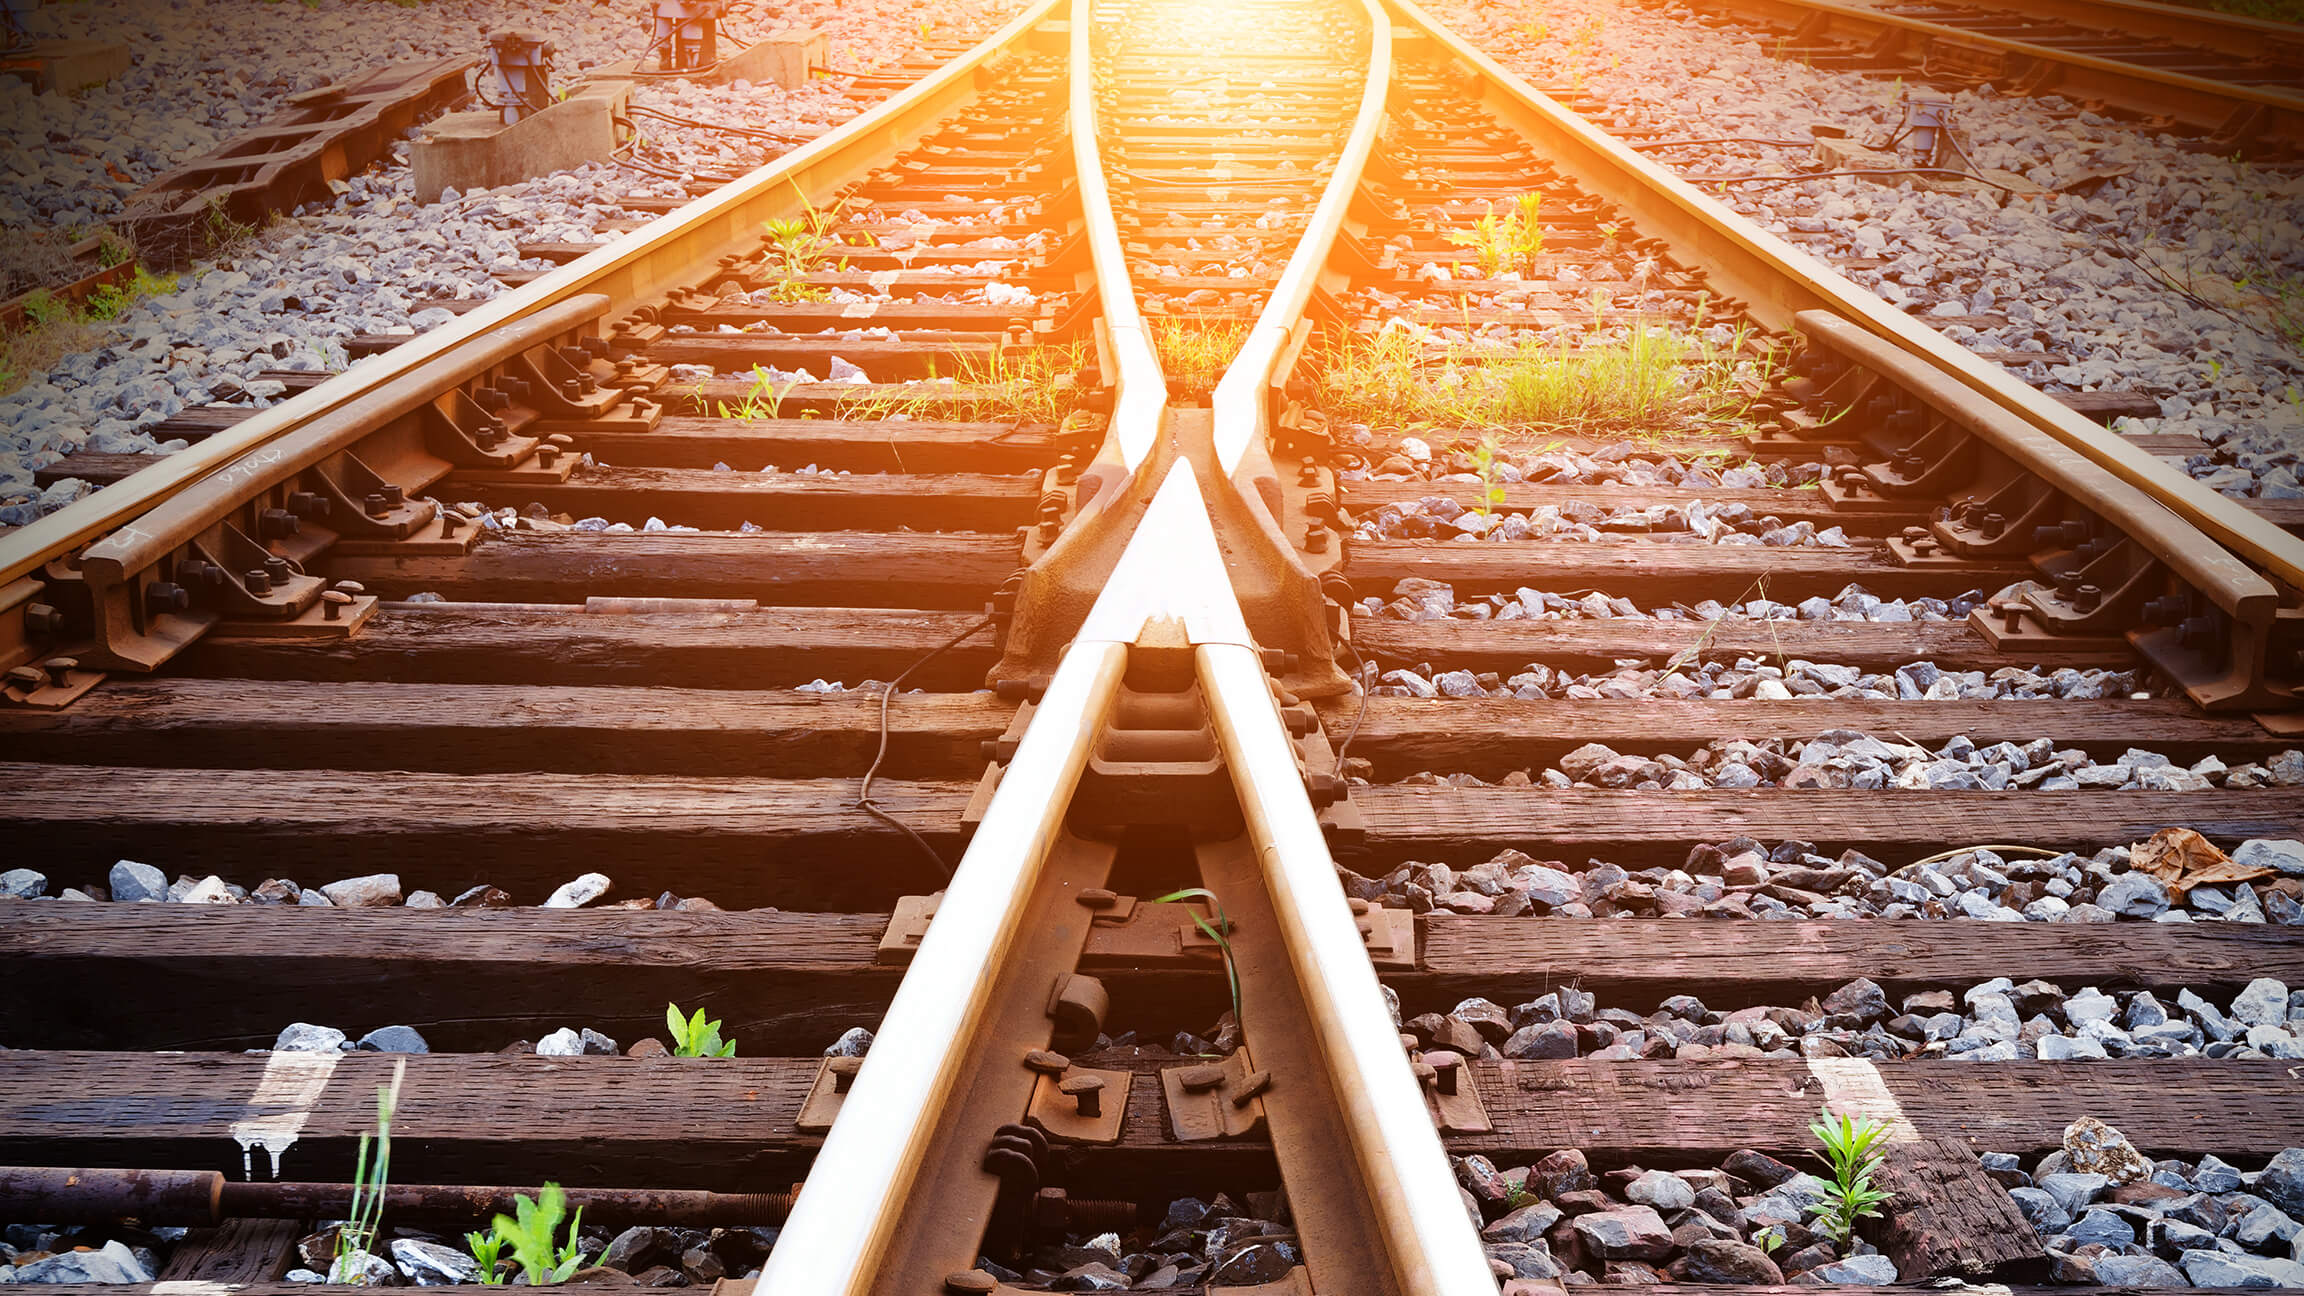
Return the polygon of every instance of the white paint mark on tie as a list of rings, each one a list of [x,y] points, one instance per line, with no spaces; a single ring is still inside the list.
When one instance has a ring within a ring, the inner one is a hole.
[[[282,1154],[296,1142],[342,1055],[337,1053],[275,1052],[267,1059],[264,1073],[248,1105],[257,1114],[233,1123],[230,1133],[243,1152],[244,1179],[252,1179],[252,1149],[261,1145],[269,1154],[273,1179],[279,1179]]]
[[[1823,1090],[1822,1104],[1837,1114],[1870,1117],[1887,1124],[1889,1141],[1916,1141],[1922,1136],[1909,1120],[1872,1062],[1861,1058],[1826,1058],[1807,1059],[1808,1070]]]

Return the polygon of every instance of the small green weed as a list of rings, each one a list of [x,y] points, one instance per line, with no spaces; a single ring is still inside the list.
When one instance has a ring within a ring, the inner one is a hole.
[[[1833,1174],[1825,1202],[1810,1208],[1828,1236],[1844,1248],[1851,1241],[1858,1219],[1880,1217],[1879,1206],[1890,1200],[1892,1194],[1874,1187],[1871,1178],[1885,1163],[1885,1153],[1879,1150],[1888,1138],[1888,1125],[1870,1118],[1834,1114],[1827,1106],[1809,1129],[1824,1146]]]
[[[565,1193],[557,1183],[544,1183],[537,1201],[522,1193],[515,1196],[515,1218],[495,1215],[489,1236],[476,1232],[466,1235],[467,1244],[479,1265],[482,1283],[501,1286],[503,1279],[496,1270],[502,1250],[510,1248],[513,1263],[530,1286],[556,1285],[570,1277],[585,1261],[579,1238],[582,1209],[568,1222],[566,1242],[558,1241],[560,1225],[567,1216]]]
[[[673,1055],[680,1057],[733,1057],[736,1049],[735,1042],[721,1040],[721,1020],[706,1021],[704,1009],[697,1009],[691,1018],[684,1019],[677,1004],[668,1004],[666,1016],[673,1043]]]
[[[1192,914],[1194,925],[1218,945],[1224,959],[1233,1007],[1233,1021],[1245,1035],[1238,975],[1229,936],[1231,926],[1219,899],[1207,888],[1185,888],[1155,898],[1155,903],[1171,903],[1190,900],[1205,900],[1216,915],[1213,923],[1196,912]]]
[[[763,366],[755,364],[752,370],[754,381],[748,392],[734,405],[724,400],[716,403],[719,417],[749,423],[778,417],[782,399],[794,384],[787,382],[779,389],[772,374]],[[699,384],[696,397],[701,405],[703,387]]]
[[[1483,436],[1479,443],[1471,452],[1475,472],[1481,481],[1482,489],[1473,511],[1485,518],[1490,515],[1505,502],[1506,494],[1499,457],[1499,441],[1492,432]]]
[[[403,1082],[406,1064],[404,1059],[396,1062],[391,1083],[377,1088],[377,1128],[374,1136],[375,1156],[372,1166],[369,1158],[371,1135],[362,1132],[357,1143],[354,1188],[349,1216],[338,1228],[329,1280],[360,1284],[365,1276],[354,1256],[371,1251],[379,1232],[384,1196],[389,1184],[392,1121]]]
[[[107,321],[116,319],[139,299],[172,294],[181,286],[179,276],[172,274],[155,275],[138,265],[128,285],[104,285],[91,292],[84,305],[84,312],[89,319]]]
[[[1542,193],[1524,193],[1499,212],[1492,203],[1470,230],[1449,231],[1447,241],[1453,245],[1473,248],[1486,278],[1492,279],[1507,271],[1530,273],[1545,244],[1539,220]]]

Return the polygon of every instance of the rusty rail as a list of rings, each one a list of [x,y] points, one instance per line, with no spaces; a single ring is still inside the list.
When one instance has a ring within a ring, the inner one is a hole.
[[[2304,541],[2197,482],[2137,445],[2099,426],[1865,291],[1813,256],[1790,245],[1574,114],[1447,28],[1412,0],[1385,0],[1388,8],[1466,69],[1471,91],[1501,118],[1523,131],[1597,194],[1625,208],[1642,228],[1669,238],[1675,259],[1709,268],[1712,285],[1765,328],[1790,335],[1804,312],[1825,312],[1909,357],[1951,387],[1963,388],[1996,408],[2008,427],[2027,426],[2092,462],[2118,482],[2054,470],[2048,476],[2061,490],[2134,522],[2134,535],[2219,608],[2238,619],[2279,595],[2267,579],[2304,589]]]
[[[2216,152],[2295,151],[2304,146],[2304,98],[2284,92],[2211,79],[1980,32],[1834,0],[1694,0],[1701,11],[1751,16],[1794,28],[1803,40],[1843,36],[1860,43],[1867,57],[1916,57],[1924,67],[1938,53],[2027,94],[2056,94],[2144,117],[2166,117],[2209,138]]]
[[[270,409],[87,498],[0,538],[0,588],[24,577],[308,423],[351,406],[387,385],[499,329],[579,296],[598,293],[608,300],[604,314],[617,316],[703,278],[722,254],[748,244],[764,219],[795,214],[864,175],[894,148],[969,100],[994,61],[1020,44],[1049,15],[1058,0],[1034,0],[1005,26],[964,55],[841,127],[728,185],[523,287]]]

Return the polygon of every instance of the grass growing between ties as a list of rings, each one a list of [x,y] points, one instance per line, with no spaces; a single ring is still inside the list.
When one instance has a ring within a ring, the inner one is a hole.
[[[1242,345],[1248,331],[1248,322],[1240,319],[1213,319],[1197,316],[1155,316],[1151,321],[1152,341],[1177,399],[1194,401],[1207,399]]]
[[[1219,900],[1213,892],[1205,888],[1186,888],[1156,897],[1153,903],[1170,903],[1194,900],[1204,900],[1214,913],[1213,923],[1196,912],[1192,914],[1193,924],[1219,946],[1225,964],[1233,1009],[1233,1021],[1245,1038],[1239,981],[1233,951],[1229,941],[1231,926]]]
[[[328,1281],[364,1285],[366,1277],[366,1256],[371,1253],[379,1233],[385,1192],[390,1178],[391,1126],[405,1074],[405,1060],[396,1062],[391,1083],[377,1088],[377,1127],[374,1137],[375,1158],[370,1161],[371,1135],[362,1132],[357,1143],[354,1188],[349,1217],[338,1227]]]
[[[1012,350],[998,346],[981,355],[964,355],[947,385],[932,370],[929,382],[912,389],[841,398],[836,407],[837,416],[846,419],[932,418],[966,422],[1001,422],[1055,425],[1081,406],[1084,396],[1075,376],[1086,362],[1087,350],[1084,342]]]
[[[1738,370],[1752,359],[1740,340],[1725,346],[1664,324],[1636,324],[1615,338],[1595,328],[1577,342],[1523,338],[1508,348],[1429,343],[1414,328],[1398,327],[1330,347],[1320,358],[1319,393],[1330,416],[1387,428],[1477,428],[1529,434],[1572,434],[1596,437],[1731,434],[1742,433],[1751,398]]]

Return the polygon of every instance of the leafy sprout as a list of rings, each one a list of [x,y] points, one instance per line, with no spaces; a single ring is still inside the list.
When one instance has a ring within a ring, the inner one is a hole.
[[[1244,1031],[1239,980],[1233,952],[1228,935],[1231,926],[1220,901],[1213,892],[1205,888],[1185,888],[1155,898],[1155,903],[1169,903],[1192,900],[1205,900],[1215,912],[1214,924],[1195,911],[1191,916],[1195,926],[1218,945],[1224,960],[1232,1002],[1234,1023]]]
[[[677,1004],[668,1004],[666,1018],[673,1042],[673,1055],[680,1057],[734,1057],[736,1045],[734,1041],[723,1041],[720,1034],[722,1022],[718,1020],[706,1021],[704,1008],[697,1009],[691,1018],[684,1019]]]
[[[502,1282],[496,1271],[501,1251],[509,1246],[513,1262],[530,1287],[563,1283],[585,1262],[579,1238],[582,1211],[579,1207],[573,1219],[567,1218],[565,1193],[557,1183],[546,1182],[536,1200],[524,1194],[515,1195],[515,1217],[495,1215],[489,1236],[476,1232],[466,1235],[466,1243],[481,1266],[481,1282],[494,1286]],[[567,1220],[567,1240],[562,1244],[557,1238],[563,1218]]]
[[[1844,1248],[1851,1240],[1858,1220],[1880,1217],[1879,1206],[1890,1200],[1893,1194],[1873,1186],[1872,1177],[1885,1163],[1885,1153],[1880,1150],[1888,1139],[1888,1125],[1872,1118],[1833,1113],[1828,1107],[1821,1110],[1820,1120],[1809,1128],[1823,1145],[1833,1174],[1824,1201],[1809,1208],[1830,1237]]]

